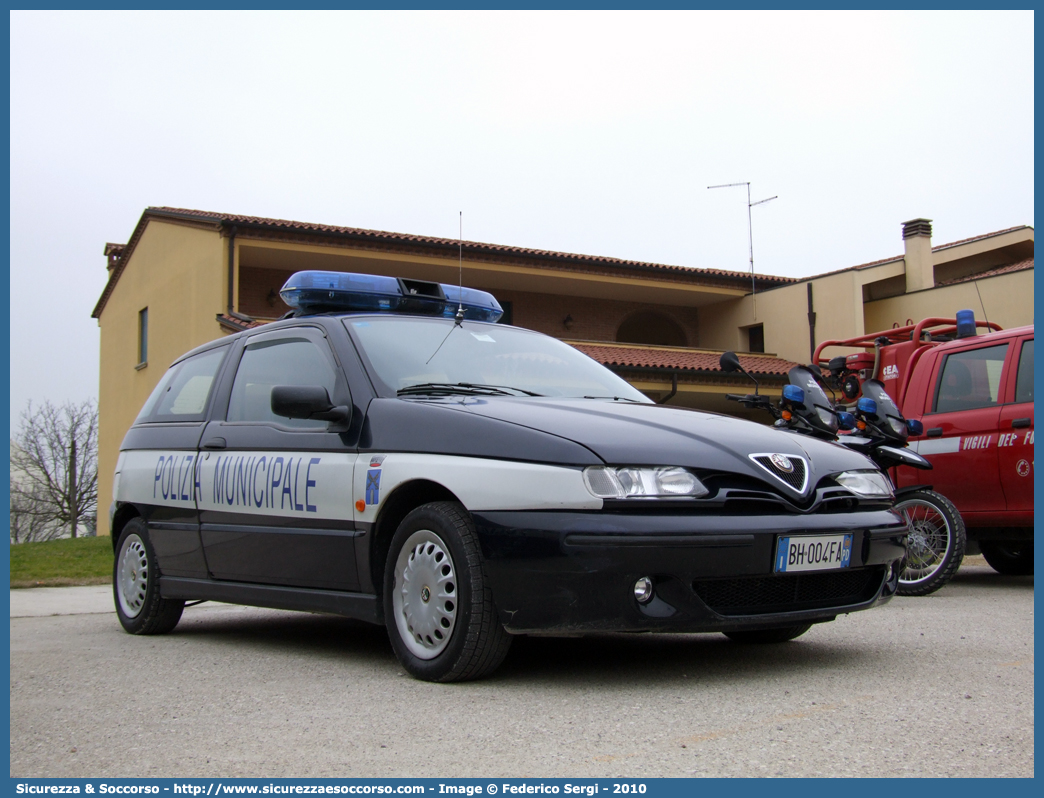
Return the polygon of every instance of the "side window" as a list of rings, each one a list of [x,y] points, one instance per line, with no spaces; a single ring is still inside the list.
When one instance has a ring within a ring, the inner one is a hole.
[[[1002,370],[1008,344],[954,353],[946,357],[937,389],[934,411],[940,413],[990,407],[998,404]]]
[[[203,419],[214,380],[228,348],[227,346],[205,352],[182,361],[171,367],[149,397],[138,416],[135,423],[148,422],[193,421]]]
[[[279,385],[317,385],[325,387],[331,399],[336,396],[337,372],[327,344],[301,335],[249,344],[244,350],[232,388],[227,417],[228,422],[260,422],[298,429],[324,429],[329,425],[324,420],[288,419],[276,416],[271,409],[271,389]]]
[[[1016,382],[1015,403],[1033,402],[1033,385],[1034,373],[1033,352],[1034,348],[1032,339],[1024,341],[1021,350]]]

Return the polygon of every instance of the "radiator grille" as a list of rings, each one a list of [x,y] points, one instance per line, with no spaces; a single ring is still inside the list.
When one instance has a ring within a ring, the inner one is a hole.
[[[785,456],[784,467],[788,461],[792,469],[788,471],[780,467],[773,462],[773,457],[779,458],[779,455],[760,454],[750,456],[754,461],[769,473],[798,492],[803,492],[806,485],[807,471],[805,463],[801,458],[793,456]]]
[[[784,574],[772,576],[695,580],[692,585],[693,590],[705,604],[720,615],[743,615],[775,613],[855,604],[870,600],[881,586],[884,576],[884,566],[819,573]]]

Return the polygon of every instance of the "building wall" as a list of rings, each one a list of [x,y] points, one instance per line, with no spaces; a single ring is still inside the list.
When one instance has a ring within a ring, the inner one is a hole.
[[[984,304],[987,317],[1005,328],[1033,324],[1033,269],[978,280],[978,294],[974,282],[945,286],[864,302],[864,287],[872,297],[874,287],[888,284],[902,275],[903,262],[899,261],[861,270],[843,272],[757,294],[757,315],[750,296],[700,309],[700,347],[715,349],[745,351],[747,344],[744,328],[754,323],[763,323],[765,333],[765,351],[796,362],[807,362],[811,355],[809,342],[807,284],[813,285],[813,306],[816,313],[815,341],[845,339],[898,326],[932,316],[953,317],[958,309],[967,308],[974,310],[977,318],[982,318]]]
[[[625,319],[636,312],[653,310],[677,323],[685,333],[687,347],[700,347],[699,313],[696,308],[558,295],[494,289],[490,292],[501,302],[512,302],[513,325],[535,330],[551,336],[573,340],[615,341],[618,328]],[[570,326],[566,328],[564,320],[571,316]]]
[[[797,362],[807,362],[810,357],[807,284],[803,282],[773,289],[740,299],[703,308],[700,317],[700,338],[702,348],[747,351],[746,328],[756,324],[764,325],[764,352]],[[862,333],[862,291],[856,272],[844,272],[813,280],[813,304],[816,314],[816,339],[848,337]]]
[[[909,320],[915,323],[921,319],[934,316],[952,318],[959,309],[972,309],[977,319],[983,319],[983,308],[988,319],[1006,328],[1033,324],[1034,269],[1020,271],[981,279],[976,282],[966,282],[867,303],[864,310],[866,331],[872,332],[889,329],[894,326],[905,326]]]
[[[98,535],[109,535],[108,511],[112,496],[112,481],[120,444],[139,410],[172,361],[185,352],[220,335],[214,316],[224,310],[227,277],[226,242],[218,232],[152,220],[148,224],[100,316],[99,450],[98,455]],[[149,311],[147,366],[137,369],[139,311],[147,306]]]
[[[277,294],[289,278],[295,273],[293,269],[276,269],[252,267],[243,265],[238,270],[238,304],[237,311],[257,319],[272,320],[280,318],[291,309]]]

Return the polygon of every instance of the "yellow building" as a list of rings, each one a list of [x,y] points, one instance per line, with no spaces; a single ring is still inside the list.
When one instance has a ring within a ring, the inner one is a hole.
[[[690,407],[735,411],[723,393],[746,389],[747,384],[722,374],[716,364],[723,348],[752,353],[741,359],[771,393],[778,392],[793,361],[808,361],[810,340],[851,336],[926,316],[950,315],[963,306],[979,310],[980,293],[990,319],[1007,326],[1032,322],[1033,230],[1025,226],[933,249],[926,219],[905,224],[906,255],[803,280],[712,269],[701,269],[325,225],[166,208],[147,208],[126,244],[106,244],[109,280],[93,312],[100,326],[99,449],[99,505],[107,507],[120,442],[145,400],[172,360],[198,344],[278,318],[288,310],[277,293],[291,273],[307,269],[360,272],[467,285],[492,292],[505,308],[505,321],[562,338],[619,373],[652,398]],[[104,508],[98,520],[98,534],[109,534]],[[805,326],[813,311],[815,329]]]

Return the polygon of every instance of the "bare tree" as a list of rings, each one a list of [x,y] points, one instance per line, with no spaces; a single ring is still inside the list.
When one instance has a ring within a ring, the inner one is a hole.
[[[79,404],[67,403],[57,407],[46,401],[36,409],[30,403],[22,413],[19,429],[11,442],[11,540],[39,540],[62,536],[67,531],[71,537],[77,537],[80,527],[85,527],[90,535],[96,527],[97,499],[97,407],[92,399]]]

